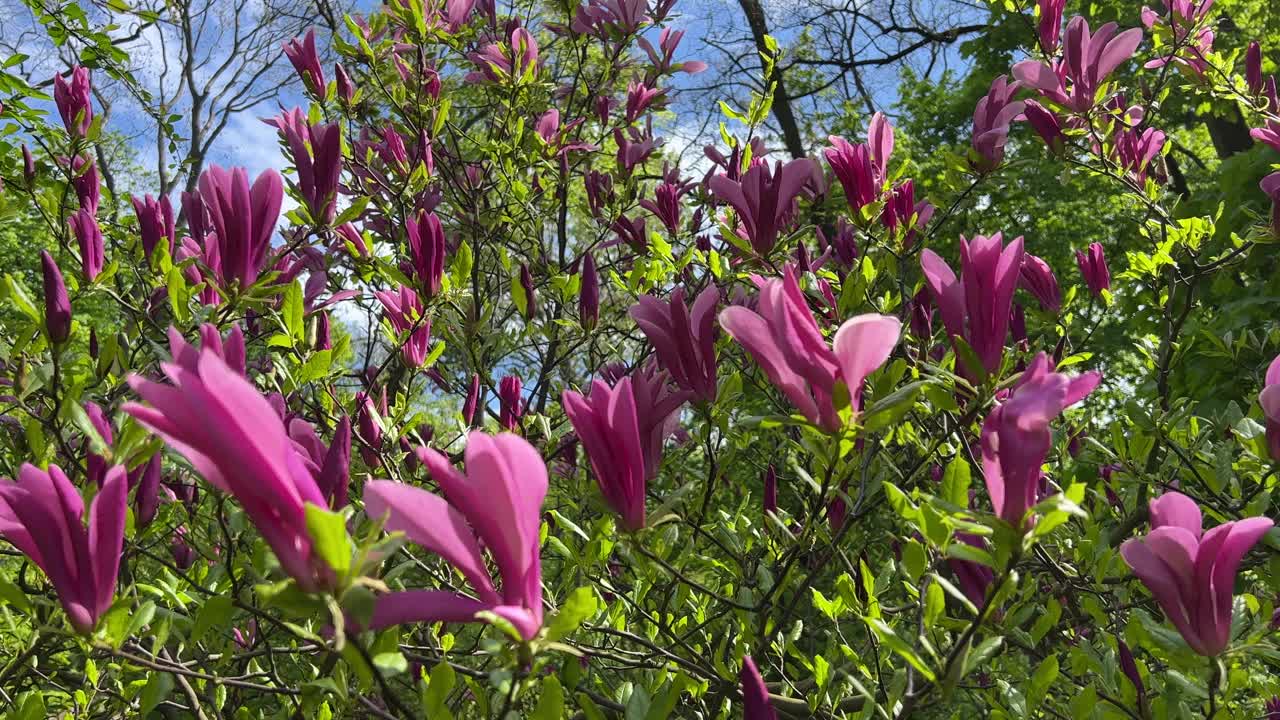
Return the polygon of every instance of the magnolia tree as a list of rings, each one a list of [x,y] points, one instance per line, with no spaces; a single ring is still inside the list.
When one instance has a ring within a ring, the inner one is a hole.
[[[54,122],[46,121],[39,91],[5,75],[0,166],[7,215],[34,218],[47,241],[38,280],[12,272],[3,281],[0,535],[7,543],[0,569],[0,695],[7,717],[707,717],[1273,717],[1280,716],[1273,491],[1280,454],[1280,361],[1266,368],[1270,328],[1219,344],[1245,400],[1230,416],[1204,416],[1169,383],[1193,340],[1198,282],[1267,286],[1247,262],[1280,237],[1280,172],[1260,182],[1278,214],[1253,216],[1240,232],[1214,232],[1215,216],[1190,216],[1167,189],[1160,100],[1177,93],[1241,111],[1258,142],[1280,149],[1280,102],[1259,48],[1216,50],[1208,2],[1143,10],[1144,28],[1093,23],[1048,0],[1027,16],[1026,57],[996,79],[973,111],[972,145],[925,199],[884,115],[867,118],[865,142],[832,136],[815,158],[776,159],[757,132],[771,107],[768,92],[726,116],[698,168],[674,165],[658,131],[679,78],[704,68],[682,50],[670,0],[601,0],[510,16],[486,2],[392,2],[332,40],[340,63],[325,67],[311,33],[284,46],[308,103],[268,118],[292,167],[282,174],[210,166],[189,194],[120,198],[100,185],[93,149],[104,138],[85,66],[53,78]],[[1019,182],[1012,149],[1027,163],[1054,164],[1120,189],[1143,238],[1126,256],[1100,238],[1074,249],[1079,267],[1051,267],[1038,240],[1009,227],[957,227],[954,210],[992,184]],[[1124,357],[1096,347],[1101,327],[1135,334]]]

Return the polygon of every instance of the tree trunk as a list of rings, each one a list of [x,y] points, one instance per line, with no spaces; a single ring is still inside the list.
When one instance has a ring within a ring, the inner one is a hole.
[[[794,159],[807,156],[790,99],[786,91],[781,70],[775,65],[770,81],[776,84],[772,104],[772,111],[782,131],[785,146]],[[746,17],[758,52],[766,52],[765,36],[769,34],[765,13],[759,0],[738,0]]]

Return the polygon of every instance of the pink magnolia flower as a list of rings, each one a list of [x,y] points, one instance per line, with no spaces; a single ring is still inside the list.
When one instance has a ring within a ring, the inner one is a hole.
[[[740,681],[742,686],[743,700],[743,720],[777,720],[777,714],[770,703],[768,689],[753,659],[749,655],[744,657],[743,666],[740,672]]]
[[[323,102],[327,97],[327,85],[318,54],[314,31],[310,29],[302,39],[295,38],[285,43],[283,47],[285,54],[308,89]]]
[[[129,378],[129,385],[149,404],[125,403],[121,409],[162,437],[171,448],[183,455],[206,481],[235,498],[271,548],[283,569],[307,592],[327,588],[333,581],[332,571],[314,552],[305,519],[305,504],[327,507],[327,502],[272,404],[239,372],[228,364],[208,342],[198,352],[172,330],[169,337],[174,348],[172,361],[161,365],[171,384],[147,380],[136,375]]]
[[[971,143],[976,159],[971,165],[980,173],[991,173],[1003,162],[1005,146],[1011,123],[1021,117],[1024,103],[1013,99],[1014,94],[1020,86],[1018,82],[1009,83],[1003,74],[994,79],[987,95],[980,99],[974,110]]]
[[[66,81],[61,74],[55,74],[53,79],[55,104],[67,132],[74,138],[82,138],[86,136],[92,123],[94,114],[91,102],[91,83],[89,69],[77,65],[69,72],[70,82]]]
[[[318,224],[332,223],[337,214],[337,199],[342,168],[341,129],[337,123],[323,124],[310,124],[301,109],[296,108],[264,122],[277,128],[283,136],[297,175],[297,188],[313,221]]]
[[[787,267],[783,278],[764,281],[760,291],[757,312],[737,305],[722,310],[719,317],[722,327],[749,352],[772,382],[810,422],[830,432],[839,431],[843,425],[834,403],[837,382],[843,383],[849,394],[854,416],[861,411],[861,398],[865,379],[888,359],[900,336],[901,322],[894,317],[875,314],[860,315],[846,321],[838,330],[832,343],[828,344],[812,315],[793,272]]]
[[[82,208],[72,213],[68,219],[68,223],[76,239],[79,248],[83,275],[86,281],[93,281],[103,270],[105,263],[105,244],[101,229],[94,214],[88,208]]]
[[[1061,310],[1061,294],[1057,280],[1048,264],[1041,258],[1028,253],[1024,255],[1020,271],[1020,287],[1029,291],[1037,300],[1043,310],[1056,315]]]
[[[1057,115],[1035,100],[1026,100],[1024,104],[1024,117],[1026,121],[1055,155],[1062,152],[1065,146],[1066,138],[1061,122]]]
[[[916,201],[914,183],[910,178],[896,185],[889,193],[881,217],[882,223],[890,233],[896,233],[899,228],[908,228],[902,238],[903,246],[909,248],[913,244],[918,232],[928,224],[935,210],[934,206],[925,199]]]
[[[527,74],[536,74],[539,62],[538,55],[538,44],[530,32],[521,26],[512,30],[507,44],[490,43],[468,57],[479,68],[466,76],[467,82],[503,82],[511,78],[519,79]]]
[[[1107,23],[1091,34],[1087,21],[1083,17],[1077,16],[1069,20],[1064,43],[1064,58],[1052,67],[1036,60],[1021,61],[1013,66],[1012,73],[1018,81],[1056,103],[1076,112],[1086,112],[1094,107],[1099,90],[1113,71],[1133,55],[1142,39],[1142,30],[1136,27],[1119,33],[1117,23]]]
[[[176,239],[175,220],[172,206],[168,197],[162,195],[158,201],[149,194],[140,199],[134,196],[130,198],[138,223],[145,258],[149,263],[155,247],[163,240],[170,255],[174,252]]]
[[[1280,120],[1268,118],[1264,127],[1254,128],[1249,131],[1252,138],[1269,146],[1280,152]],[[1276,104],[1272,103],[1268,106],[1275,112]],[[1274,77],[1272,81],[1274,84]]]
[[[47,250],[42,250],[41,255],[45,317],[45,327],[49,341],[54,344],[60,344],[66,341],[70,333],[72,321],[72,309],[61,270]]]
[[[632,531],[642,529],[646,523],[645,498],[647,483],[657,476],[661,461],[663,442],[671,433],[671,419],[688,394],[669,392],[664,374],[639,371],[633,376],[620,378],[612,388],[602,379],[595,379],[587,396],[572,390],[565,390],[562,395],[563,408],[590,461],[598,485],[607,503],[620,517],[625,528]]]
[[[654,199],[643,198],[639,199],[639,205],[652,213],[659,219],[670,234],[674,236],[679,232],[681,213],[681,199],[696,187],[696,182],[681,179],[678,168],[664,166],[662,181],[654,186]]]
[[[887,178],[887,165],[894,147],[893,129],[883,114],[875,112],[869,124],[867,143],[855,145],[838,136],[829,136],[832,147],[824,151],[824,155],[843,187],[849,207],[856,213],[864,206],[878,200]]]
[[[1009,325],[1013,295],[1019,279],[1024,254],[1022,237],[1016,238],[1004,247],[1001,232],[988,237],[976,236],[971,241],[961,238],[960,249],[962,279],[958,279],[949,266],[933,250],[925,249],[920,257],[926,285],[941,316],[954,346],[956,338],[962,338],[974,351],[988,373],[994,373],[999,369]],[[976,373],[977,368],[969,368],[970,372]]]
[[[694,74],[704,71],[707,67],[706,63],[696,60],[689,60],[679,63],[673,62],[674,55],[684,34],[684,31],[674,31],[669,28],[663,28],[659,35],[659,46],[656,51],[647,38],[641,37],[637,39],[637,43],[647,54],[652,64],[652,69],[649,73],[653,76],[662,75],[677,71],[689,74]]]
[[[431,334],[431,321],[425,314],[424,309],[415,291],[407,286],[401,286],[398,291],[375,291],[374,295],[384,307],[384,314],[398,336],[405,336],[400,347],[402,356],[407,366],[413,368],[420,368],[429,354]]]
[[[813,174],[815,166],[807,157],[785,163],[778,161],[772,169],[766,162],[746,170],[740,181],[735,181],[724,175],[714,175],[708,182],[708,188],[717,198],[733,207],[752,247],[759,255],[766,256],[773,250],[780,233],[790,226],[794,216],[795,200]]]
[[[1265,377],[1263,390],[1259,393],[1258,400],[1266,420],[1266,434],[1269,452],[1273,460],[1280,461],[1280,356],[1276,356],[1268,367]]]
[[[1026,513],[1037,501],[1040,488],[1041,470],[1052,444],[1052,435],[1048,425],[1066,408],[1082,400],[1095,389],[1102,379],[1099,372],[1088,372],[1078,376],[1070,376],[1052,370],[1050,357],[1044,352],[1038,354],[1022,375],[1006,400],[991,411],[983,423],[981,438],[983,476],[996,513],[1015,528],[1023,528]]]
[[[1037,6],[1040,12],[1038,24],[1038,34],[1041,46],[1045,53],[1051,55],[1056,53],[1059,43],[1063,13],[1065,8],[1066,0],[1037,0]]]
[[[1141,132],[1135,129],[1124,129],[1117,131],[1113,139],[1114,143],[1113,155],[1117,161],[1128,173],[1131,178],[1140,185],[1144,184],[1149,173],[1152,169],[1152,162],[1161,154],[1166,138],[1165,133],[1155,128],[1148,128]]]
[[[99,210],[101,194],[101,188],[98,170],[95,162],[86,155],[78,155],[71,160],[72,178],[72,183],[81,209],[95,215]]]
[[[656,101],[661,100],[665,94],[665,90],[651,87],[643,82],[633,82],[628,85],[624,119],[627,124],[633,123]]]
[[[1268,175],[1260,181],[1260,187],[1272,203],[1271,230],[1276,237],[1280,239],[1280,172],[1276,172]]]
[[[1208,531],[1203,531],[1201,510],[1193,500],[1177,492],[1169,492],[1149,502],[1152,531],[1144,537],[1127,540],[1121,547],[1121,555],[1152,594],[1169,620],[1192,649],[1204,656],[1220,655],[1230,644],[1234,582],[1241,561],[1258,540],[1275,524],[1268,518],[1256,517],[1224,523]]]
[[[466,474],[457,471],[444,455],[422,446],[415,454],[442,490],[445,497],[387,479],[366,482],[364,496],[366,513],[372,518],[386,517],[386,530],[405,533],[409,540],[442,557],[466,577],[476,597],[441,590],[410,590],[393,592],[377,598],[370,628],[377,629],[397,624],[419,622],[477,622],[477,613],[490,612],[510,622],[526,642],[538,635],[543,619],[539,546],[542,504],[548,485],[546,466],[536,449],[520,437],[506,433],[494,436],[471,432],[465,453]],[[481,547],[488,548],[501,579],[501,589],[496,588],[482,557]]]
[[[499,418],[500,425],[506,430],[513,431],[518,429],[525,410],[525,404],[522,397],[522,380],[518,375],[510,374],[503,377],[499,382],[498,396],[500,405]]]
[[[672,292],[670,303],[665,303],[650,295],[641,296],[638,303],[630,308],[630,313],[655,349],[660,366],[668,372],[679,387],[691,393],[701,402],[713,402],[716,394],[717,378],[715,351],[716,331],[715,312],[719,299],[719,290],[712,284],[701,292],[689,308],[685,304],[683,287],[678,287]]]
[[[202,201],[208,212],[214,234],[205,237],[204,261],[224,286],[238,280],[243,289],[254,283],[263,267],[283,198],[283,187],[280,175],[275,170],[267,170],[259,175],[251,188],[244,168],[227,169],[212,165],[199,178],[199,189]]]
[[[88,527],[84,523],[84,504],[79,492],[57,465],[50,465],[47,473],[30,464],[20,467],[17,482],[5,478],[0,484],[0,535],[43,570],[56,590],[60,602],[75,630],[82,634],[89,634],[112,603],[123,545],[127,511],[127,483],[124,466],[113,466],[106,474],[104,481],[89,510]]]
[[[1098,297],[1102,297],[1102,291],[1110,288],[1110,275],[1103,248],[1100,243],[1090,243],[1087,252],[1077,250],[1075,253],[1078,265],[1088,287],[1093,294]]]

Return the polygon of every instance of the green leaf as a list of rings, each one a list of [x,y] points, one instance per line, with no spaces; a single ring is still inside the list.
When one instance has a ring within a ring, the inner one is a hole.
[[[146,684],[139,696],[139,717],[145,717],[163,701],[167,699],[173,688],[174,682],[171,674],[164,672],[149,672]]]
[[[283,299],[282,316],[285,327],[290,337],[297,341],[302,341],[305,337],[304,316],[305,312],[302,288],[298,282],[292,282],[286,288]]]
[[[446,662],[442,661],[432,669],[425,688],[422,692],[423,717],[436,718],[449,718],[453,717],[446,704],[448,697],[456,683],[456,674],[452,667]]]
[[[352,553],[352,546],[347,531],[345,518],[340,513],[329,511],[311,503],[305,503],[305,517],[309,535],[313,541],[315,550],[326,563],[340,576],[344,576],[350,568]]]
[[[1056,656],[1049,655],[1037,668],[1031,679],[1026,696],[1027,708],[1029,712],[1034,712],[1044,698],[1049,688],[1059,675],[1059,663]]]
[[[941,493],[942,498],[953,505],[963,508],[969,506],[969,490],[971,483],[971,469],[967,461],[957,454],[947,465],[944,471],[942,482]]]
[[[879,618],[863,617],[864,621],[880,640],[882,644],[904,659],[929,682],[935,681],[936,677],[934,673],[910,645],[897,635],[893,628]]]
[[[529,716],[531,720],[560,720],[564,715],[564,693],[559,680],[555,675],[549,675],[543,679],[539,700],[532,712]]]
[[[229,626],[234,608],[232,597],[225,595],[213,595],[206,600],[198,612],[189,638],[190,644],[198,643],[212,627],[224,627]]]
[[[583,586],[576,589],[569,595],[548,624],[546,639],[553,641],[564,637],[578,628],[589,618],[597,612],[598,602],[592,588]]]
[[[938,619],[943,616],[945,609],[945,591],[939,583],[931,581],[928,585],[925,601],[924,626],[926,630],[930,630],[935,626]]]

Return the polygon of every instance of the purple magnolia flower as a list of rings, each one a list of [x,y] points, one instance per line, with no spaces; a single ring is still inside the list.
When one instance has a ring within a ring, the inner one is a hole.
[[[740,675],[743,697],[743,720],[777,720],[777,714],[770,703],[768,689],[753,659],[749,655],[744,657]]]
[[[696,60],[689,60],[679,63],[673,63],[674,54],[684,36],[684,31],[673,31],[669,28],[662,28],[659,37],[659,52],[654,48],[647,38],[641,37],[637,39],[638,44],[647,54],[652,64],[651,74],[662,75],[677,71],[689,74],[694,74],[704,71],[707,67],[706,63]]]
[[[317,50],[314,31],[310,29],[302,39],[294,38],[283,45],[285,54],[308,89],[322,102],[327,98],[327,85]]]
[[[339,100],[345,105],[349,105],[354,100],[355,94],[355,87],[349,75],[344,66],[340,63],[335,63],[335,75],[337,92]]]
[[[171,385],[131,376],[128,384],[149,404],[126,403],[120,408],[165,440],[171,448],[183,455],[206,481],[235,498],[271,548],[283,569],[307,592],[326,588],[334,581],[331,569],[314,552],[305,519],[305,504],[327,507],[325,498],[271,403],[239,372],[222,359],[208,343],[198,352],[171,330],[170,341],[178,346],[171,362],[162,365]]]
[[[1117,638],[1118,656],[1122,672],[1133,685],[1140,705],[1145,705],[1146,701],[1145,690],[1141,675],[1131,650],[1122,639]],[[1147,716],[1143,712],[1143,717]]]
[[[68,222],[79,248],[83,275],[86,281],[91,282],[100,274],[105,264],[105,246],[103,236],[96,217],[90,209],[82,208],[70,215]]]
[[[1264,177],[1260,182],[1260,187],[1270,200],[1272,205],[1271,229],[1274,236],[1280,239],[1280,172],[1275,172]]]
[[[139,528],[146,528],[155,518],[159,506],[162,463],[160,453],[157,452],[143,465],[128,473],[128,489],[136,489],[134,506],[137,524]]]
[[[1264,127],[1250,129],[1250,134],[1252,138],[1269,146],[1280,152],[1280,120],[1268,118]],[[1270,102],[1268,107],[1273,109],[1277,107],[1275,102]],[[1275,77],[1271,78],[1272,89],[1274,89]]]
[[[1064,58],[1052,67],[1036,60],[1021,61],[1013,66],[1012,73],[1017,80],[1058,104],[1083,114],[1093,108],[1098,98],[1098,92],[1111,73],[1134,54],[1142,39],[1142,30],[1136,27],[1119,33],[1117,23],[1107,23],[1091,35],[1087,20],[1077,15],[1068,22],[1064,44]]]
[[[1087,286],[1096,297],[1102,298],[1102,291],[1110,289],[1110,275],[1102,245],[1096,242],[1089,245],[1086,252],[1077,250],[1075,254],[1079,268]]]
[[[842,217],[837,219],[835,230],[828,236],[821,227],[817,227],[817,236],[821,247],[832,252],[838,263],[846,270],[852,269],[859,256],[854,228]]]
[[[1038,25],[1038,34],[1041,47],[1047,55],[1054,55],[1058,47],[1061,33],[1061,26],[1066,0],[1037,0],[1037,4],[1040,14]]]
[[[23,158],[23,177],[28,188],[33,187],[37,174],[35,160],[28,146],[24,142],[21,146]]]
[[[638,303],[630,308],[630,314],[654,347],[661,367],[668,371],[676,384],[703,402],[714,402],[717,385],[715,349],[716,334],[715,313],[719,298],[719,290],[713,284],[701,292],[690,307],[686,306],[682,286],[673,290],[669,304],[648,295],[641,296]]]
[[[429,353],[431,334],[431,321],[425,314],[424,309],[415,291],[407,286],[401,286],[398,291],[375,291],[374,296],[383,304],[384,314],[398,336],[405,336],[400,347],[402,356],[407,366],[420,369]]]
[[[411,622],[477,622],[477,613],[490,612],[510,622],[526,642],[537,636],[543,621],[539,536],[542,504],[548,485],[546,466],[536,449],[520,437],[510,434],[491,436],[473,430],[466,447],[466,475],[455,469],[444,455],[421,446],[416,455],[442,490],[445,497],[387,479],[366,482],[364,496],[366,514],[372,518],[386,517],[386,530],[405,533],[409,540],[442,557],[466,577],[476,597],[440,590],[410,590],[394,592],[377,598],[370,627],[376,629]],[[501,578],[501,592],[496,589],[481,553],[481,546],[489,550]]]
[[[762,256],[767,256],[775,246],[780,232],[785,231],[793,220],[796,197],[813,175],[815,165],[806,157],[785,163],[779,160],[772,170],[766,162],[753,166],[744,173],[740,181],[735,181],[724,175],[714,175],[708,182],[708,188],[715,196],[733,207],[753,249]]]
[[[1264,709],[1266,713],[1264,720],[1280,720],[1280,696],[1274,696],[1267,701]]]
[[[596,379],[586,397],[576,391],[566,390],[562,393],[562,406],[590,461],[598,485],[608,505],[620,516],[623,526],[631,532],[645,527],[645,494],[647,483],[657,475],[661,462],[662,443],[670,433],[669,422],[687,395],[666,391],[665,376],[638,372],[635,376],[620,378],[612,388],[604,380]]]
[[[169,198],[163,195],[158,201],[149,194],[142,199],[135,197],[130,198],[138,223],[145,258],[149,263],[155,247],[164,239],[170,255],[174,253],[176,237],[174,213]]]
[[[365,464],[373,467],[377,465],[380,459],[378,453],[382,446],[383,430],[380,418],[385,417],[388,411],[386,390],[384,386],[380,396],[376,401],[371,392],[357,392],[354,399],[357,407],[357,430],[356,435],[362,444],[360,451]]]
[[[1061,310],[1061,293],[1057,280],[1048,264],[1042,258],[1026,253],[1023,258],[1020,271],[1020,287],[1030,292],[1037,300],[1042,310],[1056,315]]]
[[[47,250],[42,250],[41,255],[45,317],[45,327],[49,341],[54,344],[60,344],[66,341],[70,334],[72,319],[72,309],[62,274],[57,264]]]
[[[339,186],[342,168],[341,129],[337,123],[323,124],[310,124],[302,111],[296,108],[264,122],[277,128],[283,136],[297,174],[297,188],[314,222],[328,224],[336,217]]]
[[[72,183],[80,208],[86,210],[95,215],[99,210],[101,194],[101,188],[98,171],[95,162],[86,156],[81,155],[73,158],[72,163]]]
[[[628,127],[625,132],[619,128],[614,129],[613,136],[617,149],[616,157],[618,166],[624,174],[628,175],[639,165],[645,162],[657,148],[663,144],[662,140],[653,137],[651,128],[647,127],[643,130],[635,127]]]
[[[628,124],[634,123],[656,100],[660,100],[665,94],[665,90],[652,87],[643,82],[628,83],[624,120]]]
[[[92,426],[106,446],[110,447],[115,442],[112,427],[100,405],[90,401],[85,401],[83,408]],[[86,450],[86,481],[96,487],[101,487],[110,464],[107,459],[91,450]]]
[[[1022,116],[1024,102],[1012,100],[1015,93],[1020,86],[1018,82],[1009,83],[1003,74],[994,79],[987,95],[980,99],[975,108],[971,141],[975,159],[970,162],[976,171],[983,174],[994,171],[1003,161],[1005,148],[1011,123]]]
[[[1264,84],[1262,72],[1262,64],[1261,49],[1259,44],[1256,40],[1250,42],[1246,50],[1245,63],[1245,72],[1246,84],[1251,94],[1256,97],[1262,92]]]
[[[879,198],[887,178],[887,165],[894,147],[894,135],[892,127],[882,113],[875,113],[869,123],[867,143],[855,145],[838,136],[829,136],[832,147],[824,151],[824,155],[843,187],[849,206],[855,214],[864,206],[873,202]]]
[[[580,323],[584,330],[589,331],[595,327],[599,318],[600,288],[596,265],[592,255],[589,251],[583,256],[579,299]]]
[[[500,405],[499,418],[500,426],[509,431],[514,431],[518,429],[525,410],[524,402],[521,396],[522,388],[522,380],[518,375],[510,374],[500,379],[498,393]]]
[[[224,286],[236,280],[245,289],[255,282],[264,264],[283,198],[283,187],[280,175],[275,170],[267,170],[259,175],[251,188],[244,168],[224,169],[215,165],[206,170],[199,178],[199,189],[202,201],[208,212],[214,234],[205,238],[204,261]]]
[[[54,100],[65,129],[74,138],[82,138],[86,136],[92,123],[94,114],[91,102],[91,83],[89,70],[81,65],[71,69],[69,84],[60,73],[54,75]]]
[[[843,382],[849,394],[852,412],[856,416],[861,410],[861,398],[865,379],[888,359],[900,336],[901,324],[895,317],[867,313],[850,319],[841,325],[830,345],[824,338],[789,266],[783,278],[765,281],[760,291],[757,312],[737,305],[722,310],[719,317],[722,327],[751,354],[772,382],[810,422],[830,432],[838,431],[845,425],[834,405],[836,382]]]
[[[989,567],[980,563],[956,558],[950,558],[946,561],[956,577],[961,592],[977,607],[981,608],[985,604],[987,593],[994,581],[994,571]],[[973,547],[985,550],[987,546],[986,541],[981,537],[967,533],[958,532],[954,535],[956,540]]]
[[[696,183],[680,179],[679,168],[664,167],[663,180],[654,187],[654,199],[643,198],[639,199],[639,205],[652,213],[660,220],[671,235],[676,235],[679,231],[681,212],[681,198],[696,187]]]
[[[1062,124],[1057,115],[1035,100],[1026,100],[1023,105],[1024,117],[1027,122],[1054,154],[1059,154],[1065,149],[1066,137],[1062,128]]]
[[[1122,129],[1116,132],[1113,138],[1114,142],[1113,156],[1121,166],[1137,184],[1143,185],[1152,167],[1152,161],[1160,155],[1165,143],[1166,135],[1163,131],[1149,127],[1140,132],[1136,129]]]
[[[466,76],[466,82],[503,82],[510,78],[520,79],[527,74],[535,75],[539,64],[538,55],[538,44],[530,32],[522,27],[518,27],[511,31],[508,44],[490,43],[468,56],[478,68]]]
[[[1004,520],[1016,528],[1026,528],[1026,512],[1036,503],[1040,488],[1041,470],[1052,444],[1050,422],[1067,408],[1083,399],[1095,389],[1102,379],[1099,372],[1088,372],[1078,376],[1071,376],[1051,370],[1051,359],[1041,351],[1023,373],[1006,401],[996,406],[988,415],[983,424],[981,436],[983,474],[995,512]]]
[[[646,219],[638,214],[635,218],[619,217],[609,228],[616,233],[619,240],[638,252],[642,252],[648,247],[648,236],[646,228]]]
[[[19,471],[17,482],[7,479],[0,483],[0,535],[43,570],[56,590],[61,604],[75,630],[82,634],[89,634],[112,603],[123,545],[127,511],[127,482],[123,466],[111,467],[90,508],[87,528],[83,519],[84,507],[81,495],[59,467],[51,464],[47,472],[25,463]]]
[[[316,478],[316,483],[330,508],[337,509],[349,504],[349,487],[352,429],[350,418],[343,414],[335,428],[332,442],[326,447],[317,435],[314,426],[298,417],[288,423],[288,432],[308,471]]]
[[[519,268],[518,281],[523,292],[524,296],[524,315],[526,320],[530,320],[537,316],[538,307],[537,302],[536,285],[530,269],[527,263],[521,263]]]
[[[1274,524],[1269,518],[1257,517],[1224,523],[1206,532],[1202,528],[1202,512],[1193,500],[1177,492],[1169,492],[1149,502],[1152,531],[1144,537],[1127,540],[1121,547],[1121,555],[1150,591],[1165,614],[1191,648],[1201,655],[1213,657],[1221,654],[1230,643],[1234,582],[1241,560],[1254,545]]]
[[[908,178],[892,189],[888,195],[881,217],[882,224],[892,233],[896,233],[899,227],[908,228],[902,239],[904,248],[911,248],[918,232],[927,225],[935,210],[934,206],[925,199],[916,202],[914,182]]]
[[[1265,376],[1264,387],[1258,396],[1258,400],[1266,420],[1266,434],[1270,456],[1274,461],[1280,461],[1280,356],[1277,356],[1270,364]]]
[[[1001,232],[988,237],[976,235],[970,242],[961,236],[960,251],[962,279],[958,279],[949,266],[933,250],[925,249],[920,257],[926,285],[941,314],[946,330],[954,346],[956,338],[962,338],[973,350],[987,372],[994,373],[999,369],[1004,350],[1014,291],[1019,280],[1024,253],[1021,235],[1004,247]],[[977,368],[965,368],[976,375]]]
[[[473,374],[469,386],[468,392],[464,402],[462,413],[465,424],[470,426],[475,424],[475,415],[480,403],[481,386],[479,374]]]

